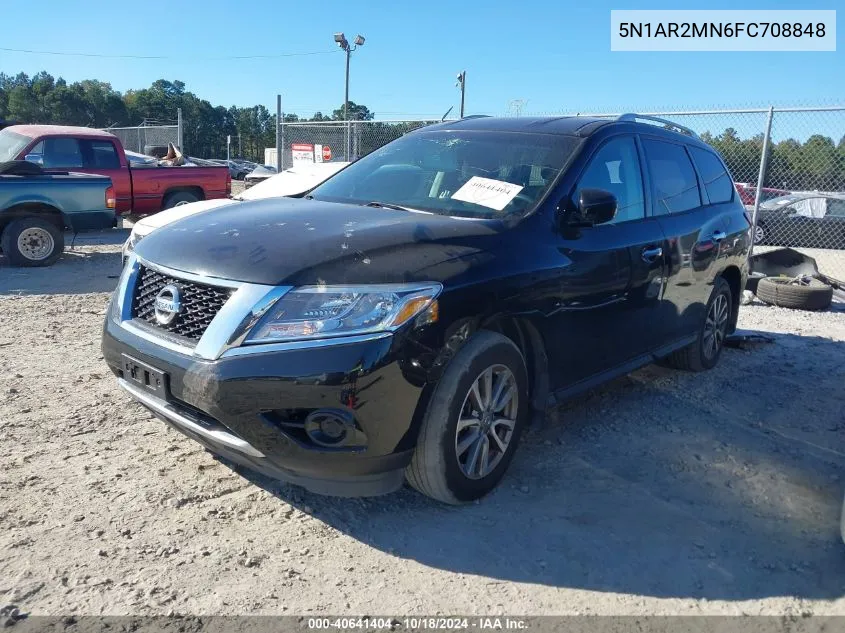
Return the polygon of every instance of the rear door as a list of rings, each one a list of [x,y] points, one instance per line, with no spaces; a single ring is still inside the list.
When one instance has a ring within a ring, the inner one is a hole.
[[[663,249],[667,264],[666,283],[661,311],[661,322],[666,345],[696,333],[704,318],[704,311],[711,292],[721,245],[731,227],[730,216],[733,207],[732,203],[712,205],[700,186],[697,173],[685,142],[642,135],[642,142],[651,194],[651,213],[659,222],[665,235]],[[732,201],[736,195],[729,177],[724,173],[728,201]]]

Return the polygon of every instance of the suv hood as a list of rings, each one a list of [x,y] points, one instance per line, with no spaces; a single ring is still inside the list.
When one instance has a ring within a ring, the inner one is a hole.
[[[501,240],[505,226],[502,221],[457,218],[426,213],[301,199],[274,198],[225,206],[178,220],[152,233],[137,245],[136,252],[142,259],[185,272],[238,281],[274,285],[391,283],[423,281],[445,281],[430,268],[445,261],[472,255],[490,249]],[[442,266],[440,276],[464,267]]]

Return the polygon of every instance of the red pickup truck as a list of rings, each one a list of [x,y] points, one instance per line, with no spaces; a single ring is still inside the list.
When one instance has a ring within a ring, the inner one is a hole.
[[[115,212],[119,215],[148,215],[167,208],[199,200],[227,197],[231,190],[231,178],[228,167],[183,166],[179,167],[160,167],[156,163],[130,166],[120,140],[110,133],[90,128],[46,125],[15,125],[4,129],[0,152],[0,161],[19,159],[37,163],[46,168],[110,176],[115,191],[116,199]]]

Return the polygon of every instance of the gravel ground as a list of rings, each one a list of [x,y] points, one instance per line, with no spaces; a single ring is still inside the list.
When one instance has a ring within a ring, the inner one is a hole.
[[[526,435],[502,487],[480,503],[458,508],[440,506],[407,489],[390,496],[364,500],[333,500],[231,470],[122,395],[99,354],[99,337],[108,291],[116,284],[123,231],[85,241],[51,268],[25,271],[0,264],[0,596],[0,606],[13,603],[31,614],[456,614],[845,614],[845,550],[837,531],[845,481],[845,312],[807,314],[755,304],[741,308],[741,327],[773,333],[776,341],[747,350],[728,349],[717,369],[699,376],[650,366],[568,404]]]

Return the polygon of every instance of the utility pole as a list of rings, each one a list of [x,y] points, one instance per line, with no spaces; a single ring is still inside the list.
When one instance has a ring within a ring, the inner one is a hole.
[[[509,102],[509,109],[513,116],[519,117],[521,115],[523,108],[527,102],[526,100],[522,99],[514,99]]]
[[[277,93],[277,108],[276,143],[276,164],[277,172],[281,172],[282,168],[282,158],[281,135],[281,128],[282,124],[281,117],[281,95]]]
[[[466,71],[463,71],[458,74],[457,78],[457,82],[456,86],[460,88],[461,93],[460,112],[460,118],[464,118],[465,114],[465,93],[466,75]]]
[[[348,115],[349,97],[349,82],[351,53],[361,46],[365,44],[365,38],[359,34],[353,42],[354,46],[350,45],[343,32],[334,34],[334,40],[338,45],[346,54],[345,94],[344,107],[344,120],[346,123],[346,160],[351,161],[351,128]]]

